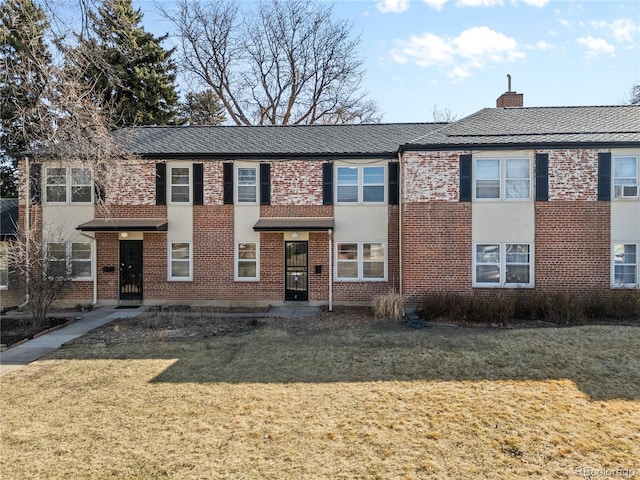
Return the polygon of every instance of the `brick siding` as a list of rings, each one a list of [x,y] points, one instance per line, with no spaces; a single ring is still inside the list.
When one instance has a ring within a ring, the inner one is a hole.
[[[535,208],[536,220],[535,245],[535,267],[536,289],[544,290],[559,289],[587,291],[592,290],[609,290],[610,281],[610,202],[575,201],[569,202],[555,201],[557,202],[536,202]]]

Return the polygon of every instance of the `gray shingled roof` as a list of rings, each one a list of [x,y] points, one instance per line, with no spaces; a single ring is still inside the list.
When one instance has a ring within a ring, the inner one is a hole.
[[[18,198],[0,198],[0,239],[3,240],[16,236],[16,227],[18,220]]]
[[[539,145],[548,144],[568,144],[573,143],[592,144],[640,143],[640,105],[627,105],[623,106],[544,107],[514,108],[486,108],[456,122],[444,126],[434,131],[406,143],[405,148],[432,148],[442,146],[458,146],[517,144]]]
[[[197,155],[215,157],[268,156],[338,156],[342,155],[395,156],[400,145],[410,140],[424,135],[445,125],[441,123],[409,123],[403,124],[316,125],[286,126],[191,126],[139,127],[116,131],[116,138],[127,150],[148,156]]]

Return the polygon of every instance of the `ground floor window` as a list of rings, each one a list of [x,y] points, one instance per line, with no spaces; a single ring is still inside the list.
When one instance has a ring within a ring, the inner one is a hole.
[[[637,286],[640,282],[638,275],[638,244],[624,244],[620,243],[613,246],[613,261],[612,286]]]
[[[0,244],[0,289],[4,289],[8,287],[8,279],[9,275],[8,262],[8,242],[2,241]]]
[[[531,245],[522,243],[484,243],[475,245],[473,280],[474,286],[501,287],[532,286],[533,282],[531,269],[532,261]]]
[[[336,244],[336,278],[339,280],[361,280],[368,281],[383,280],[386,278],[385,271],[385,250],[384,243],[374,242],[345,242]]]
[[[247,281],[254,281],[259,279],[259,262],[258,253],[259,251],[257,242],[238,242],[236,245],[236,272],[235,276],[236,280]]]
[[[46,274],[50,277],[70,277],[75,280],[88,280],[92,279],[92,248],[91,243],[85,242],[52,242],[47,244],[46,248],[47,268]]]
[[[187,242],[170,242],[170,265],[169,280],[192,280],[192,265],[191,244]]]

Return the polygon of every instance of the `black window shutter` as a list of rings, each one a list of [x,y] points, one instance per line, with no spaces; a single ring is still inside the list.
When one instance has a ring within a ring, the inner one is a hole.
[[[609,152],[598,153],[598,201],[609,201],[611,198],[611,153]]]
[[[333,162],[328,162],[322,164],[323,170],[323,205],[333,205]]]
[[[32,164],[30,167],[30,196],[32,204],[41,204],[41,178],[42,174],[41,170],[41,164]]]
[[[203,163],[194,163],[193,166],[193,205],[204,205],[204,180]]]
[[[472,199],[472,154],[462,154],[459,159],[460,167],[460,183],[459,202],[470,202]]]
[[[536,170],[536,201],[548,201],[548,169],[549,155],[545,153],[543,154],[536,154],[535,160],[536,164],[535,166]]]
[[[223,164],[223,204],[234,204],[234,197],[233,166],[233,162],[227,162]]]
[[[167,186],[166,167],[166,163],[156,163],[156,205],[166,205],[166,194]]]
[[[389,162],[388,167],[388,205],[397,205],[399,202],[399,162]]]
[[[271,188],[270,181],[270,163],[260,163],[260,205],[270,205],[270,192]]]

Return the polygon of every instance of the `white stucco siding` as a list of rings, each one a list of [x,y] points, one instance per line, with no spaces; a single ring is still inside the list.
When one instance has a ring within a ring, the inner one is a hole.
[[[358,241],[370,241],[387,242],[388,230],[388,209],[387,205],[371,206],[354,205],[354,206],[334,206],[335,232],[335,242]]]
[[[472,207],[472,239],[474,243],[481,242],[520,242],[533,243],[535,239],[535,214],[533,202],[518,202],[484,203],[475,202]]]

